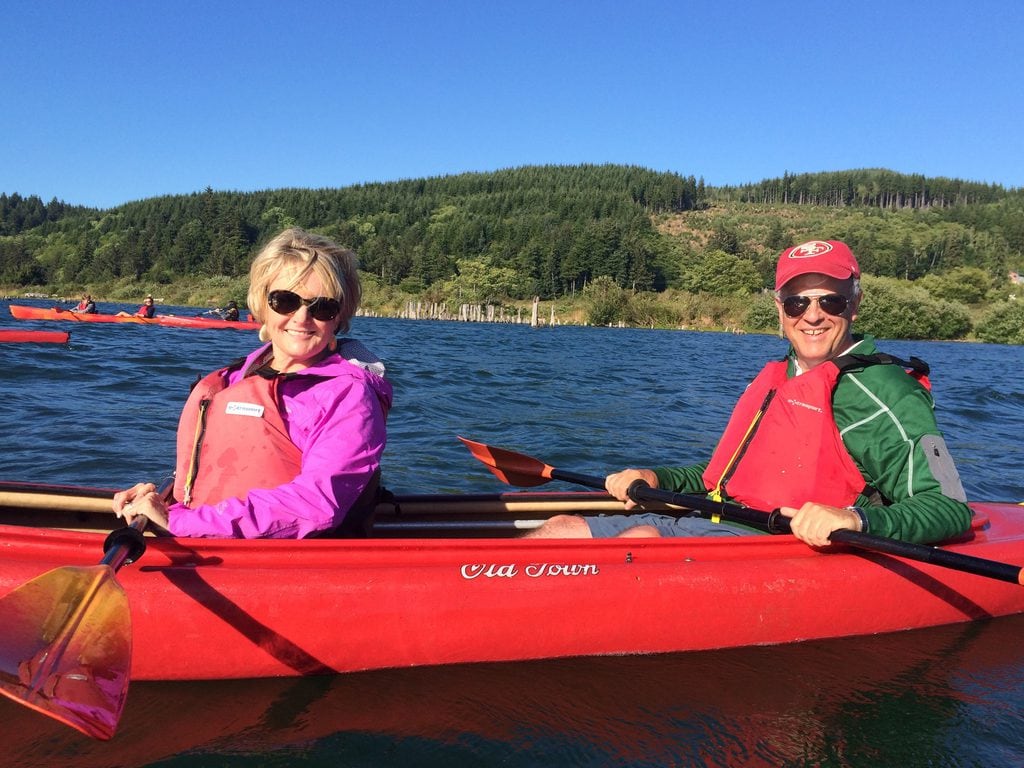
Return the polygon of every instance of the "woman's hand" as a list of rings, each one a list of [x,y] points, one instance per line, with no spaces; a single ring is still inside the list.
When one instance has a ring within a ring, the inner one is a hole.
[[[117,516],[125,519],[129,525],[136,516],[143,515],[157,525],[165,529],[169,526],[167,507],[163,499],[159,496],[155,485],[151,483],[139,483],[129,489],[116,493],[113,498],[113,510]]]
[[[861,528],[861,518],[854,510],[815,503],[807,502],[801,508],[781,507],[780,512],[791,519],[791,531],[797,538],[811,546],[818,547],[830,546],[829,536],[834,530],[846,529],[860,532]]]
[[[652,488],[658,488],[658,478],[652,470],[644,469],[626,469],[619,472],[607,475],[605,483],[606,490],[614,497],[625,502],[625,509],[632,509],[638,505],[628,497],[628,490],[635,481],[641,480]]]

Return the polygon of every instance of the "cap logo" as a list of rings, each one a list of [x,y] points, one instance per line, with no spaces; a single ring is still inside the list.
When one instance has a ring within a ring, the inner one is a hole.
[[[793,247],[788,257],[791,258],[810,258],[823,255],[833,250],[833,246],[829,243],[824,241],[810,241]]]

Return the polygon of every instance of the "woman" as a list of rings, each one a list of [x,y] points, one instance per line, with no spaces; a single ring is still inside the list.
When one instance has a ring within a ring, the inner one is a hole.
[[[259,339],[267,343],[240,361],[207,376],[195,386],[184,408],[178,428],[175,503],[166,506],[151,483],[141,483],[114,496],[113,511],[129,521],[140,513],[177,536],[297,538],[324,534],[366,536],[378,486],[380,462],[386,439],[385,420],[392,401],[392,387],[383,377],[383,366],[356,341],[336,339],[336,333],[347,331],[361,295],[354,254],[324,237],[293,228],[286,230],[269,242],[252,262],[247,304],[262,326]]]
[[[90,314],[97,313],[97,308],[95,303],[90,294],[85,294],[77,306],[70,311],[75,313]]]

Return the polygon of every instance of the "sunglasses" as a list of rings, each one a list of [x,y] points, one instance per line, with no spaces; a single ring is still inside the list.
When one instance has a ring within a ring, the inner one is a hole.
[[[782,300],[783,311],[789,318],[799,318],[807,311],[812,301],[816,301],[821,310],[829,315],[836,316],[842,315],[847,309],[849,305],[849,298],[840,294],[832,293],[820,296],[793,295]]]
[[[307,306],[310,315],[316,320],[323,322],[328,322],[333,320],[340,314],[341,308],[340,302],[333,298],[322,296],[306,299],[291,291],[285,290],[274,290],[269,293],[267,298],[270,308],[277,313],[283,315],[289,315],[295,312],[303,305]]]

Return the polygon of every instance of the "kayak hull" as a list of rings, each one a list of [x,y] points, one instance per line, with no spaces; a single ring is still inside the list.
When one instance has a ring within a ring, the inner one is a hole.
[[[68,343],[70,336],[70,332],[52,331],[22,330],[8,329],[0,329],[0,343],[55,343],[64,344]]]
[[[384,513],[382,537],[364,540],[317,539],[300,541],[151,538],[144,557],[117,573],[131,606],[133,642],[132,680],[214,679],[305,675],[440,664],[707,650],[899,631],[1001,616],[1024,612],[1024,589],[1014,584],[884,555],[851,552],[820,554],[787,535],[689,539],[544,540],[502,536],[423,536],[433,523],[464,520],[509,522],[509,500],[537,499],[534,517],[544,517],[545,498],[599,500],[600,494],[498,494],[494,513],[460,512],[460,497],[437,497],[431,508],[447,507],[446,514]],[[64,529],[30,523],[34,512],[8,503],[0,530],[0,596],[55,567],[93,564],[100,558],[105,531]],[[976,503],[977,524],[969,536],[944,548],[1004,562],[1024,561],[1024,506]]]
[[[229,321],[217,318],[197,316],[157,315],[152,318],[144,318],[133,315],[123,316],[96,313],[92,314],[83,314],[56,307],[46,308],[12,304],[8,307],[14,318],[25,320],[54,320],[71,322],[136,324],[199,329],[217,329],[258,330],[261,324],[251,321]]]

